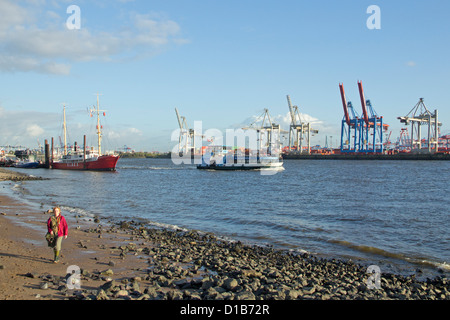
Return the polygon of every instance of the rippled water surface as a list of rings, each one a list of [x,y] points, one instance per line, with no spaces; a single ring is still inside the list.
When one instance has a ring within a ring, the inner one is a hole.
[[[414,273],[418,268],[435,276],[441,270],[448,271],[450,242],[449,187],[450,165],[448,161],[352,161],[330,160],[285,160],[285,170],[274,175],[263,175],[257,171],[242,171],[226,172],[197,170],[194,166],[173,164],[170,159],[120,159],[117,172],[78,172],[37,169],[32,171],[21,171],[51,179],[43,181],[30,181],[10,186],[14,194],[32,202],[49,206],[54,202],[63,206],[67,214],[82,213],[117,219],[140,219],[156,225],[171,226],[212,232],[224,237],[300,251],[304,250],[321,256],[349,258],[379,265],[383,271]]]

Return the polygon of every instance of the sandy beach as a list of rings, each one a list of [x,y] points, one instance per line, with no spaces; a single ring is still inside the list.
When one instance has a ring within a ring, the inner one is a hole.
[[[77,224],[75,220],[68,217],[69,229],[69,238],[63,241],[63,245],[61,262],[57,264],[53,263],[53,256],[52,249],[48,247],[44,237],[46,232],[46,222],[50,215],[44,210],[35,213],[24,205],[4,196],[0,196],[0,300],[68,299],[64,292],[57,290],[60,286],[58,278],[64,278],[68,272],[69,266],[74,265],[92,272],[99,272],[111,269],[110,263],[116,262],[114,269],[116,278],[125,278],[132,277],[136,268],[145,267],[145,262],[132,256],[126,260],[118,259],[119,254],[112,253],[105,249],[105,244],[110,246],[118,245],[114,243],[127,243],[127,239],[123,238],[118,234],[110,237],[106,235],[101,239],[97,235],[86,232],[81,229],[83,225],[88,229],[89,222],[85,221]],[[83,281],[83,289],[96,288],[105,282],[103,279],[96,280],[89,278]],[[48,282],[50,286],[43,291],[41,285]]]
[[[0,195],[0,300],[68,299],[67,295],[59,289],[57,279],[66,277],[69,266],[75,265],[92,272],[109,270],[114,263],[115,279],[133,277],[136,268],[145,267],[146,263],[142,260],[132,256],[125,260],[118,259],[119,254],[112,253],[103,248],[107,248],[128,242],[125,234],[104,235],[100,239],[98,234],[89,233],[84,231],[96,226],[95,221],[82,220],[78,221],[75,217],[66,216],[69,226],[69,238],[63,241],[62,257],[60,263],[54,265],[52,249],[48,247],[44,237],[47,231],[46,222],[50,215],[47,211],[52,208],[43,208],[38,212],[8,197]],[[13,171],[8,169],[0,168],[0,181],[42,180],[40,177],[35,177]],[[83,281],[83,289],[93,289],[106,282],[99,277],[99,281],[89,278]],[[51,283],[48,289],[43,289],[42,283]]]
[[[69,238],[63,241],[61,262],[57,264],[52,262],[53,255],[44,238],[46,231],[46,222],[50,215],[46,206],[36,210],[5,196],[0,196],[0,300],[189,300],[348,300],[450,300],[450,285],[445,275],[419,282],[414,275],[408,277],[390,274],[379,274],[379,278],[367,272],[367,266],[362,266],[350,261],[326,260],[305,254],[300,255],[267,247],[248,246],[238,242],[224,241],[211,234],[188,230],[171,230],[150,228],[135,221],[112,222],[78,217],[62,211],[69,224]],[[26,175],[17,174],[3,168],[0,172],[0,180],[27,179]]]

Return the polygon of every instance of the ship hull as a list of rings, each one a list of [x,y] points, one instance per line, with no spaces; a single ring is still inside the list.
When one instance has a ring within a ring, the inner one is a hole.
[[[230,165],[199,165],[198,164],[197,169],[210,170],[232,170],[239,171],[252,170],[273,169],[275,170],[282,169],[284,164],[280,163],[278,164],[265,164],[243,165],[245,164],[239,165],[234,165],[236,164]]]
[[[16,164],[15,167],[18,168],[29,169],[33,169],[38,168],[39,164],[39,162],[28,162],[30,163],[26,163]]]
[[[115,171],[116,167],[119,157],[117,156],[102,156],[94,160],[90,160],[82,161],[84,160],[76,161],[67,161],[53,162],[52,167],[53,169],[62,170],[81,170],[104,171]]]
[[[253,159],[246,158],[247,161],[243,163],[238,163],[236,160],[236,163],[211,164],[203,163],[197,166],[198,169],[215,170],[235,170],[239,171],[244,170],[258,170],[269,169],[278,170],[283,169],[283,162],[278,159],[280,158],[273,157],[269,157],[271,158]],[[255,160],[253,162],[249,160]]]

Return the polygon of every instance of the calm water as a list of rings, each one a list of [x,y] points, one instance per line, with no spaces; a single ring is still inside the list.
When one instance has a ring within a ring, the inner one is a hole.
[[[213,233],[224,237],[253,243],[273,245],[278,248],[310,252],[325,257],[349,258],[367,264],[378,264],[383,272],[414,273],[419,267],[427,277],[438,275],[438,267],[449,272],[450,256],[450,238],[449,193],[450,163],[446,161],[381,161],[297,160],[285,161],[285,170],[274,175],[263,175],[259,172],[220,172],[198,170],[193,166],[177,166],[169,159],[120,159],[117,173],[56,171],[41,169],[23,172],[50,178],[50,180],[7,185],[8,192],[34,203],[43,204],[46,209],[54,202],[62,205],[66,215],[84,214],[117,219],[142,219],[150,224],[199,230]]]

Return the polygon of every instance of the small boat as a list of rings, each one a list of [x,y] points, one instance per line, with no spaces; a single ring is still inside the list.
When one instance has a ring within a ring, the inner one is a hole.
[[[69,153],[67,146],[66,131],[66,127],[65,106],[64,109],[64,154],[57,160],[52,160],[51,165],[52,169],[67,170],[82,170],[105,171],[115,171],[119,156],[115,155],[102,155],[101,150],[102,130],[101,132],[102,127],[100,124],[100,118],[99,99],[97,94],[97,108],[91,110],[91,115],[96,112],[97,117],[98,151],[91,150],[87,150],[86,143],[86,136],[84,136],[84,146],[83,150],[78,150],[76,143],[73,149]]]
[[[41,162],[26,160],[20,160],[14,164],[14,167],[19,168],[30,169],[34,169],[39,167],[40,163]]]
[[[281,135],[281,129],[280,125],[273,123],[270,118],[269,111],[265,109],[263,115],[258,118],[262,120],[259,125],[254,126],[257,121],[248,127],[241,130],[251,130],[249,136],[242,131],[239,133],[244,140],[248,137],[249,141],[248,145],[244,144],[237,145],[233,144],[233,148],[221,145],[211,145],[204,147],[200,164],[196,165],[198,169],[217,170],[269,170],[273,172],[284,170],[280,139]],[[249,147],[252,143],[254,141],[254,147]],[[239,144],[240,137],[236,136],[237,139]]]
[[[266,169],[273,170],[284,170],[282,157],[274,155],[262,155],[258,152],[251,152],[247,149],[244,154],[240,154],[236,150],[232,151],[225,148],[215,146],[217,147],[209,147],[207,151],[202,157],[202,163],[197,165],[197,169],[216,170],[262,170]]]
[[[37,168],[39,167],[40,163],[39,161],[36,161],[35,155],[30,152],[30,150],[26,149],[28,150],[19,150],[15,151],[16,160],[12,162],[11,166],[18,168],[32,169]]]

